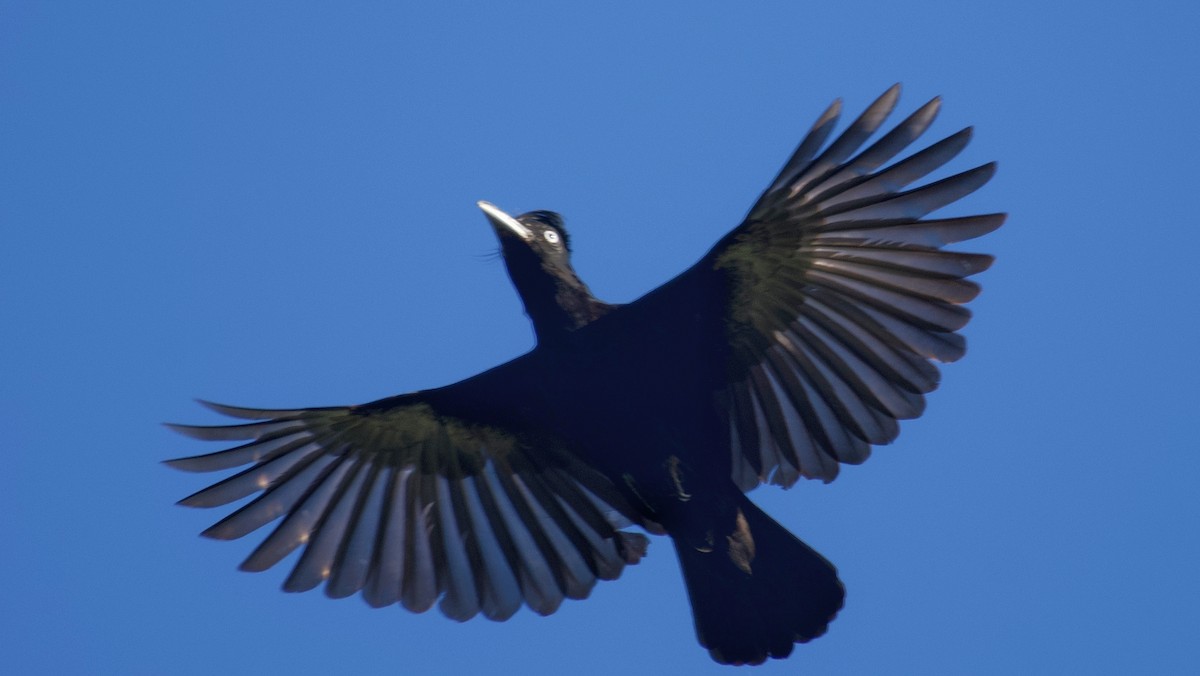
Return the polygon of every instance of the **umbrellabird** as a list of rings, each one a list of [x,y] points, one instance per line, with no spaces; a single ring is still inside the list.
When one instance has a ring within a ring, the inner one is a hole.
[[[830,143],[841,102],[828,107],[742,221],[689,269],[631,304],[610,304],[596,298],[570,265],[570,239],[559,214],[538,210],[513,217],[487,202],[478,203],[499,238],[502,258],[536,334],[536,347],[522,356],[457,383],[358,405],[284,410],[206,405],[243,422],[218,426],[171,425],[196,439],[245,442],[225,451],[167,461],[178,470],[205,472],[250,466],[180,501],[191,507],[214,507],[259,494],[204,532],[209,538],[234,539],[280,520],[240,567],[259,572],[304,548],[283,587],[292,592],[322,585],[331,598],[359,593],[373,607],[396,604],[420,613],[435,604],[450,618],[506,620],[523,605],[544,616],[568,599],[585,598],[598,579],[614,579],[644,555],[650,540],[630,527],[671,537],[682,569],[699,641],[719,663],[753,664],[790,655],[794,644],[821,636],[843,605],[844,589],[833,565],[762,512],[744,493],[764,482],[789,487],[802,477],[832,481],[842,463],[857,464],[898,435],[898,420],[918,417],[940,376],[932,362],[953,362],[965,353],[961,330],[979,286],[966,278],[990,267],[992,256],[943,250],[943,246],[984,235],[1002,225],[1004,214],[928,218],[931,213],[982,187],[995,172],[991,163],[931,182],[922,180],[957,155],[970,140],[970,127],[901,157],[930,126],[941,104],[935,97],[862,150],[896,105],[900,87],[894,85]]]

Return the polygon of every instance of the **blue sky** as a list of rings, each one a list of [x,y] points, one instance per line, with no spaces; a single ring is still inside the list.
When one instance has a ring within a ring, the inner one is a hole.
[[[807,481],[786,492],[763,487],[752,498],[836,564],[850,592],[828,635],[758,673],[1186,673],[1200,658],[1200,559],[1196,277],[1196,184],[1200,11],[1194,2],[1099,8],[1093,3],[612,3],[581,10],[559,2],[500,7],[454,1],[416,10],[403,3],[0,3],[0,427],[7,438],[0,490],[6,581],[0,588],[0,668],[9,673],[728,674],[696,646],[676,561],[666,541],[656,539],[645,562],[546,619],[524,610],[507,623],[465,622],[278,590],[286,568],[252,576],[235,569],[254,544],[197,538],[220,514],[173,507],[203,479],[164,468],[159,460],[213,449],[163,430],[159,421],[217,423],[191,397],[255,406],[341,405],[455,381],[526,351],[533,340],[476,199],[512,210],[555,209],[567,217],[579,272],[601,298],[630,301],[690,265],[739,219],[825,105],[840,95],[854,115],[893,82],[904,82],[901,115],[940,93],[946,100],[935,134],[976,124],[976,137],[955,168],[999,160],[999,175],[957,212],[1010,211],[1005,228],[964,248],[998,256],[974,309],[968,358],[948,367],[923,419],[907,423],[899,440],[827,486]]]

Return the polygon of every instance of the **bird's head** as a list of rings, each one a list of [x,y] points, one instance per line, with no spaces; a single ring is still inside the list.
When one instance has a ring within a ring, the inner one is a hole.
[[[513,217],[488,202],[481,201],[477,204],[484,212],[499,238],[503,258],[511,279],[521,298],[540,342],[566,331],[577,329],[606,312],[609,306],[595,299],[571,267],[569,238],[560,215],[549,211],[533,211]]]
[[[485,201],[481,201],[477,204],[484,212],[500,240],[503,255],[511,270],[514,263],[523,263],[530,259],[530,253],[539,263],[538,267],[549,270],[566,268],[570,270],[570,256],[569,238],[560,215],[549,211],[533,211],[514,217]]]

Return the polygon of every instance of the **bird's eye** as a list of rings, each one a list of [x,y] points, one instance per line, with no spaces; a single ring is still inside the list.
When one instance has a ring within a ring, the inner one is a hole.
[[[557,232],[550,230],[546,230],[543,234],[544,238],[551,244],[556,244],[561,240]]]

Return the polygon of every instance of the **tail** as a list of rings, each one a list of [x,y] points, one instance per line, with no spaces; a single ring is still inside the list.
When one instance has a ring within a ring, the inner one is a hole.
[[[692,607],[698,640],[717,662],[731,664],[760,664],[768,658],[787,658],[796,642],[803,643],[822,635],[843,604],[844,590],[835,569],[828,561],[774,521],[742,494],[728,523],[703,538],[710,546],[695,546],[682,536],[672,534]]]

